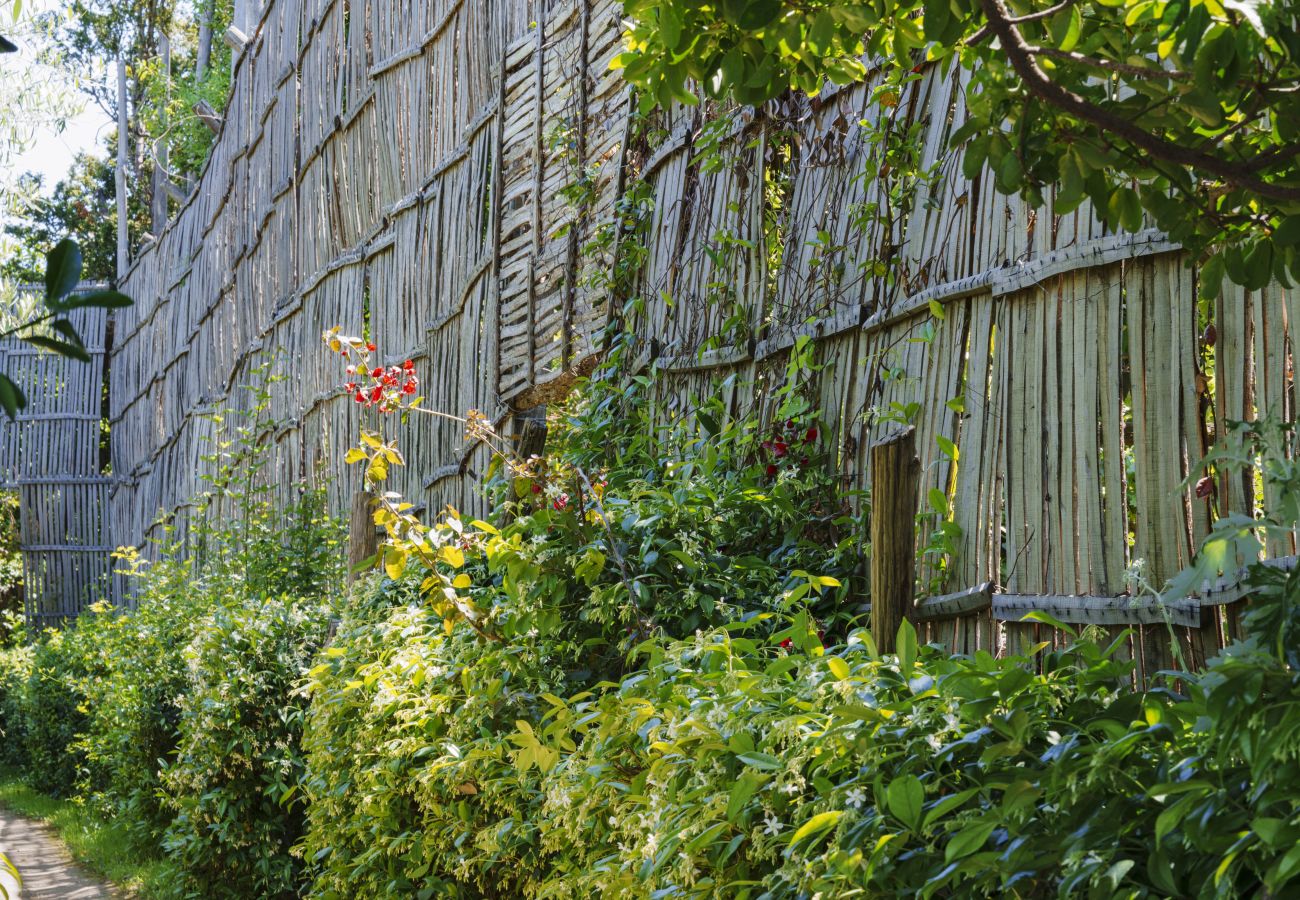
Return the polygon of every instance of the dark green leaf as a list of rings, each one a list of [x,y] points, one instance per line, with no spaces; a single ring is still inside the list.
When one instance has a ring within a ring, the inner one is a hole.
[[[80,280],[82,268],[82,256],[80,248],[76,242],[65,238],[52,250],[46,256],[45,284],[46,288],[46,304],[53,308],[57,308],[60,301],[75,289]]]

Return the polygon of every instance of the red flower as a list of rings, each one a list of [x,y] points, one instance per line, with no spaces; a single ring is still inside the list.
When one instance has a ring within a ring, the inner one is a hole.
[[[792,640],[788,638],[780,641],[780,647],[784,649],[789,649],[792,645]]]
[[[783,458],[787,453],[789,445],[782,441],[776,441],[773,445],[772,449],[774,454],[777,458]]]
[[[371,371],[371,377],[376,378],[380,378],[384,373],[384,369],[377,367]]]
[[[768,464],[766,468],[766,473],[769,477],[773,477],[777,475],[778,471],[778,467],[774,464]]]
[[[553,508],[557,511],[562,511],[567,508],[569,497],[567,493],[563,493],[553,502]]]
[[[358,391],[354,396],[354,401],[358,403],[365,403],[365,397]]]
[[[533,482],[531,485],[531,490],[534,495],[538,495],[542,493],[543,489],[539,483]]]
[[[417,384],[413,379],[404,385],[402,389],[403,393],[409,395],[415,393],[417,389]]]
[[[922,72],[924,68],[922,64],[916,64],[911,70],[912,73],[918,74]]]
[[[793,430],[795,426],[795,423],[793,419],[787,419],[785,423],[785,428],[788,430]]]
[[[408,359],[403,363],[402,368],[406,371],[413,371],[415,367],[414,361]]]
[[[370,398],[371,402],[377,402],[381,400],[383,396],[383,390],[382,386],[377,386],[371,391]]]
[[[808,429],[805,435],[804,439],[806,443],[811,443],[816,441],[818,437],[818,429],[814,426]]]
[[[807,467],[809,464],[809,458],[805,456],[801,458],[799,465],[802,467]]]
[[[374,343],[367,343],[366,347],[369,352],[374,352],[378,349]]]

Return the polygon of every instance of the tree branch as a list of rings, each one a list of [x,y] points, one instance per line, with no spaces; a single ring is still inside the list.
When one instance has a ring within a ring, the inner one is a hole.
[[[1063,0],[1048,9],[1018,17],[1008,18],[1007,21],[1014,24],[1018,24],[1035,21],[1050,17],[1070,7],[1074,4],[1075,0]]]
[[[1030,45],[1025,48],[1033,56],[1045,56],[1111,73],[1152,80],[1167,80],[1184,82],[1193,80],[1193,74],[1177,70],[1156,69],[1092,57],[1071,51],[1065,51],[1055,48]]]
[[[1300,202],[1300,188],[1268,183],[1251,174],[1276,160],[1275,154],[1246,161],[1230,161],[1186,147],[1140,128],[1128,120],[1097,106],[1078,94],[1052,81],[1035,62],[1033,50],[1011,20],[1003,0],[980,0],[989,25],[1011,65],[1030,91],[1053,105],[1127,141],[1158,159],[1209,173],[1228,183],[1274,200]],[[1285,154],[1292,156],[1300,153],[1300,145],[1291,145]]]

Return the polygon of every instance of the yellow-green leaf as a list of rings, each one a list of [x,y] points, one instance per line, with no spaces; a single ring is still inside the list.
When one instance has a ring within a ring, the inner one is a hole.
[[[465,559],[463,551],[458,547],[451,545],[444,545],[440,551],[440,555],[444,562],[455,568],[459,568],[464,565]]]
[[[815,815],[796,830],[790,840],[790,846],[792,847],[804,839],[813,835],[818,834],[834,826],[844,814],[842,810],[832,810]]]

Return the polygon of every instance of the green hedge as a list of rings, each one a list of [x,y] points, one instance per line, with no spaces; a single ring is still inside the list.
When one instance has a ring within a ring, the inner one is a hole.
[[[477,617],[473,627],[444,618],[423,593],[428,570],[366,579],[343,607],[329,599],[339,583],[337,533],[313,500],[279,520],[264,509],[213,532],[201,559],[178,557],[141,568],[141,611],[124,615],[101,610],[27,648],[0,650],[0,732],[31,780],[124,820],[174,867],[167,897],[394,898],[716,897],[720,898],[1285,896],[1297,890],[1300,855],[1300,575],[1257,566],[1247,633],[1203,674],[1142,695],[1128,687],[1129,668],[1087,637],[1026,659],[952,658],[902,630],[897,655],[881,656],[855,620],[859,518],[816,467],[762,456],[775,439],[707,404],[651,441],[636,393],[595,387],[566,412],[554,455],[522,476],[496,469],[489,480],[498,512],[482,523],[446,516],[432,538],[454,542],[437,564]],[[1215,534],[1206,563],[1250,553],[1258,523],[1233,520]],[[815,445],[816,422],[791,399],[790,420],[767,426]],[[577,472],[603,492],[587,507],[569,479]],[[1288,462],[1264,475],[1275,486],[1296,482]]]

